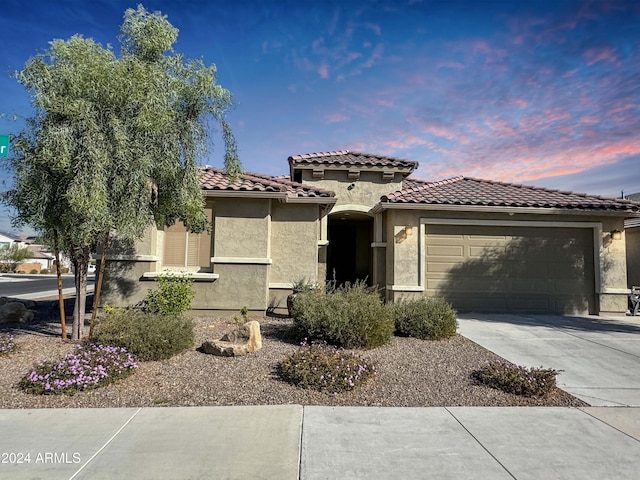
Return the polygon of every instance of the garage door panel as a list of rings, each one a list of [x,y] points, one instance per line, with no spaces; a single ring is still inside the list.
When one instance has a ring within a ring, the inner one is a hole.
[[[593,248],[593,230],[588,228],[513,227],[446,225],[427,225],[425,282],[428,295],[444,295],[459,311],[489,311],[546,312],[550,313],[595,312]]]
[[[427,254],[431,257],[464,257],[464,246],[460,245],[427,245]]]

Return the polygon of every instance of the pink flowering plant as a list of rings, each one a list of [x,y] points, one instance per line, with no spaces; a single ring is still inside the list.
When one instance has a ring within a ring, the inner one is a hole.
[[[127,377],[137,368],[137,364],[132,356],[125,348],[92,344],[78,345],[76,351],[67,355],[59,362],[45,361],[23,377],[18,386],[28,393],[41,394],[74,394],[80,391],[91,390],[111,383],[121,378]]]
[[[322,342],[307,344],[305,339],[301,344],[300,350],[284,359],[278,366],[278,373],[283,380],[304,389],[311,389],[336,394],[351,390],[364,383],[375,374],[375,366],[354,353],[349,353],[340,348],[335,347]]]
[[[2,333],[0,336],[0,356],[7,355],[11,353],[16,350],[16,345],[14,341],[14,337],[10,334]]]
[[[537,368],[528,368],[524,366],[518,366],[503,360],[498,360],[489,363],[472,373],[472,378],[478,382],[491,387],[502,390],[508,393],[530,397],[544,397],[556,388],[556,377],[559,372],[553,369]]]

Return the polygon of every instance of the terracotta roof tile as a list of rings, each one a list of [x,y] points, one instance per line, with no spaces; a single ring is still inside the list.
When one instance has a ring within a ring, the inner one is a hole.
[[[223,170],[212,167],[204,167],[200,169],[201,175],[201,183],[203,190],[221,190],[232,192],[262,192],[285,193],[289,196],[300,198],[331,197],[336,197],[333,192],[294,182],[284,177],[274,177],[265,175],[250,173],[244,173],[237,182],[230,182]]]
[[[458,205],[520,207],[555,208],[594,210],[610,210],[636,212],[640,211],[640,203],[621,199],[613,199],[592,195],[554,190],[517,184],[497,182],[465,177],[456,177],[436,182],[425,182],[405,181],[403,190],[386,195],[381,198],[381,203],[402,203],[413,204],[418,203],[436,205]]]
[[[324,165],[357,166],[405,168],[417,169],[419,162],[391,157],[389,157],[345,150],[341,151],[336,151],[290,156],[288,159],[290,165]]]

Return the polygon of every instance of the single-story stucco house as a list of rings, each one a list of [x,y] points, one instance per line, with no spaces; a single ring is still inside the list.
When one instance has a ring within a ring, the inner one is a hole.
[[[136,304],[154,284],[153,278],[167,270],[192,271],[196,292],[193,309],[237,311],[246,306],[250,310],[284,309],[293,280],[304,278],[322,283],[333,278],[339,283],[363,279],[377,287],[387,301],[416,296],[443,296],[461,312],[626,313],[628,298],[624,220],[640,216],[640,204],[635,202],[464,177],[432,182],[411,179],[418,162],[349,151],[289,156],[290,176],[276,177],[246,173],[238,183],[230,183],[219,168],[202,168],[202,189],[212,227],[210,234],[190,235],[180,224],[161,230],[152,227],[132,252],[117,252],[108,256],[103,303],[114,305]]]

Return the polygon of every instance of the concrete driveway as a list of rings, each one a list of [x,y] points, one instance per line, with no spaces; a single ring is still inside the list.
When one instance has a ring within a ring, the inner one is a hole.
[[[553,368],[562,372],[557,377],[558,384],[561,388],[593,406],[640,406],[640,317],[565,316],[500,314],[460,314],[459,319],[459,333],[478,344],[514,363],[531,367]]]

